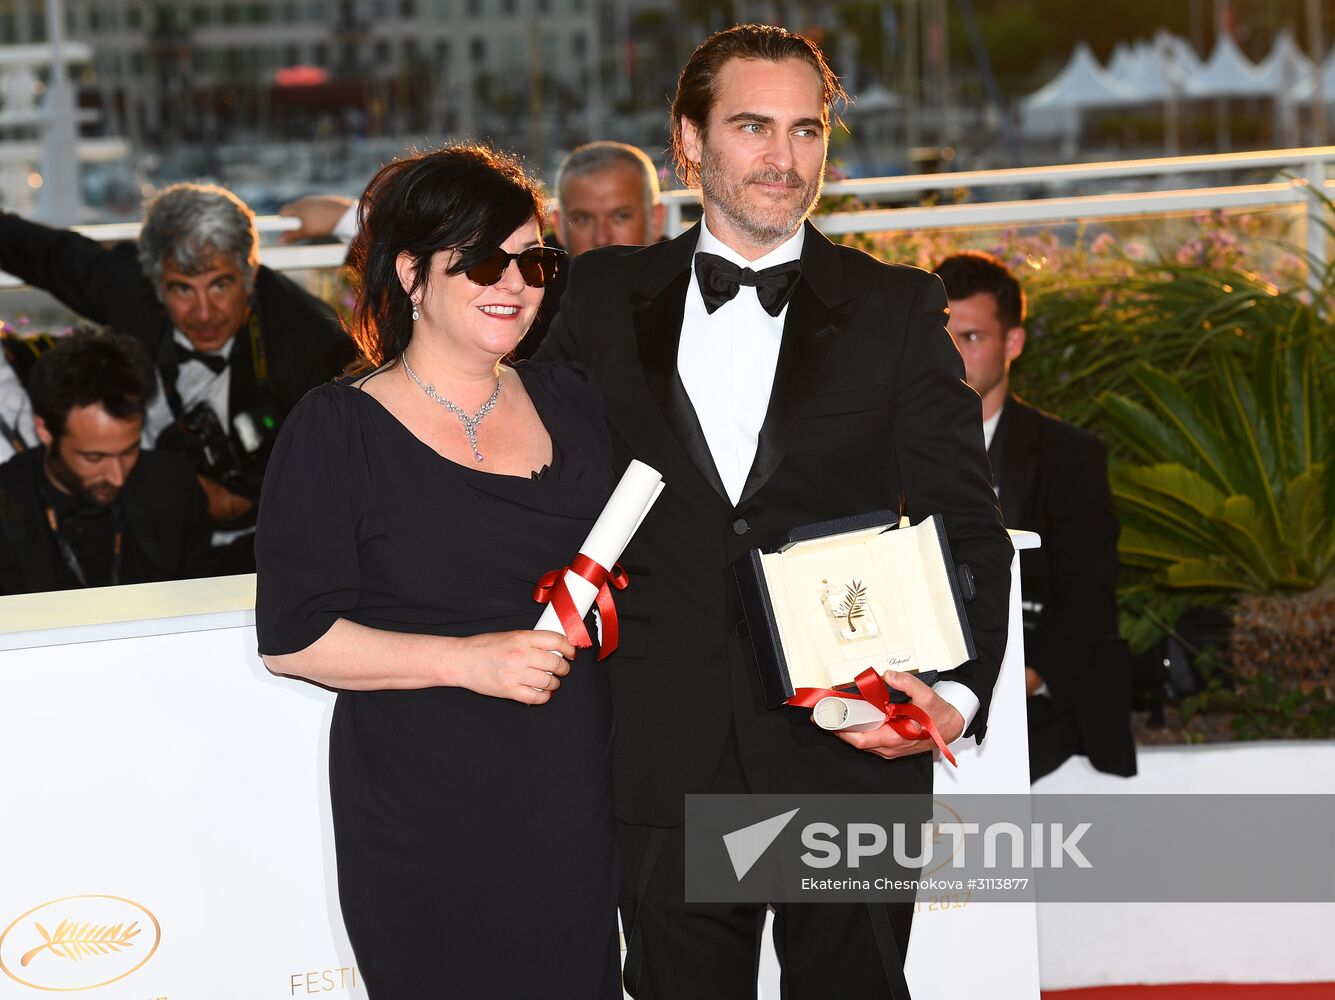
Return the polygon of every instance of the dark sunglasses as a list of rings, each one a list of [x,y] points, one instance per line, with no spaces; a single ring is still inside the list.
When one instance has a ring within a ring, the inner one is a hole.
[[[521,276],[527,286],[538,288],[545,287],[554,279],[566,251],[550,246],[534,246],[517,253],[509,253],[499,248],[481,261],[464,271],[465,276],[476,285],[490,286],[499,282],[513,260],[517,262]]]

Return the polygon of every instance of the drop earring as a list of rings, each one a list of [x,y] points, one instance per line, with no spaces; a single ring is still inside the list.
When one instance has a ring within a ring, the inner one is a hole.
[[[418,302],[414,300],[412,304],[412,310],[411,317],[414,322],[420,320],[420,315],[418,306]]]

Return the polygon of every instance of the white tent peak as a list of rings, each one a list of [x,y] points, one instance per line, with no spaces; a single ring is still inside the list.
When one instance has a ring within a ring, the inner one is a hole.
[[[1102,67],[1086,43],[1082,41],[1076,47],[1064,68],[1046,85],[1024,99],[1022,104],[1025,111],[1113,106],[1137,102],[1141,98],[1134,88],[1119,80]]]
[[[1229,34],[1221,34],[1204,68],[1198,73],[1188,75],[1188,89],[1192,94],[1202,97],[1237,97],[1260,96],[1268,92],[1255,67],[1242,52]]]
[[[1187,79],[1202,68],[1199,59],[1186,41],[1165,31],[1156,34],[1153,41],[1139,40],[1129,48],[1119,44],[1110,66],[1110,73],[1124,84],[1134,89],[1145,100],[1161,100],[1170,96],[1170,87],[1180,93],[1185,92]]]
[[[1298,46],[1288,29],[1282,29],[1277,35],[1269,53],[1257,66],[1257,72],[1264,88],[1271,94],[1281,91],[1290,92],[1295,88],[1307,84],[1309,90],[1313,66],[1312,60]]]

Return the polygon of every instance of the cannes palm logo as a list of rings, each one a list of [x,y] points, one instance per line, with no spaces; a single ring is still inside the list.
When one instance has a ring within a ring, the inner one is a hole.
[[[144,906],[124,898],[106,895],[85,895],[61,898],[30,909],[11,922],[0,935],[0,969],[19,984],[39,990],[58,992],[92,989],[120,981],[144,966],[157,950],[162,932],[156,917]]]
[[[738,881],[742,881],[746,875],[787,826],[799,810],[800,807],[726,834],[722,838]]]

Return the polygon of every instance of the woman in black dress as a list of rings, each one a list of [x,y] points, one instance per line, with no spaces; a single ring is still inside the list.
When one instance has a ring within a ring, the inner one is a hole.
[[[373,998],[620,998],[609,765],[611,713],[607,668],[558,633],[531,631],[541,609],[531,598],[534,582],[573,557],[615,485],[598,388],[578,365],[502,364],[532,322],[559,256],[540,242],[543,214],[541,194],[513,159],[480,146],[454,146],[391,163],[368,185],[351,258],[361,282],[353,329],[375,372],[313,389],[285,422],[266,474],[257,538],[259,646],[269,669],[339,689],[330,739],[330,777],[341,909],[365,984]]]

